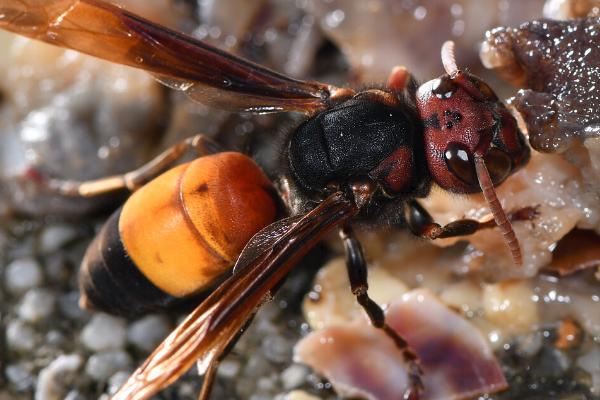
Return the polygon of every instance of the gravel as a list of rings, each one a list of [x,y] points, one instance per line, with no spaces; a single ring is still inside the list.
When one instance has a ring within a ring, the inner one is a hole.
[[[64,246],[69,242],[75,239],[78,235],[77,230],[68,225],[51,225],[44,228],[41,232],[39,238],[39,252],[46,254],[53,253]]]
[[[127,333],[126,328],[126,320],[103,313],[97,313],[83,329],[81,336],[81,341],[89,350],[100,351],[111,349],[118,349],[125,346]]]
[[[127,341],[139,350],[149,353],[166,337],[172,328],[171,323],[167,317],[162,315],[148,315],[134,322],[128,327],[127,334]]]
[[[35,400],[59,400],[63,398],[67,392],[68,382],[73,379],[81,366],[83,362],[83,358],[79,355],[75,354],[69,355],[61,355],[54,360],[46,367],[40,371],[35,393]]]
[[[33,328],[24,322],[19,320],[13,320],[8,325],[6,332],[6,340],[9,348],[14,351],[20,352],[32,350],[36,345],[35,332]]]
[[[120,351],[106,351],[93,354],[88,360],[85,366],[85,370],[86,374],[96,381],[103,382],[108,381],[109,378],[120,371],[131,369],[132,365],[132,358],[127,352],[119,350]]]
[[[35,259],[28,257],[14,260],[6,266],[4,281],[5,286],[10,293],[17,295],[40,285],[43,280],[43,276],[41,268],[39,264]]]
[[[33,323],[41,321],[50,317],[55,309],[56,298],[54,293],[45,289],[30,289],[24,296],[18,310],[19,317],[24,320]]]

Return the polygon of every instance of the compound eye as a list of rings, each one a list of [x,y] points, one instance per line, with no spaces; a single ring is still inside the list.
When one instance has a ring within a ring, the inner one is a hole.
[[[509,155],[503,151],[497,148],[491,148],[487,153],[484,158],[486,166],[488,170],[493,183],[496,185],[500,183],[506,179],[510,173],[513,167],[512,165],[512,161]]]
[[[476,175],[473,157],[471,153],[467,147],[459,143],[450,143],[446,149],[444,154],[445,160],[449,170],[458,178],[469,185],[474,186],[478,185],[478,181]]]
[[[432,89],[432,93],[436,95],[438,98],[447,99],[451,97],[456,90],[456,85],[453,81],[449,76],[444,76],[437,79],[433,82]]]

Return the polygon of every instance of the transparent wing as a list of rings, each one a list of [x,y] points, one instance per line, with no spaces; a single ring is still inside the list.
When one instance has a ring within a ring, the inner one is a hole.
[[[1,0],[0,5],[0,28],[117,63],[131,66],[151,72],[162,82],[171,87],[184,91],[195,100],[224,108],[258,112],[295,111],[310,113],[326,107],[326,101],[334,88],[322,83],[296,80],[227,53],[200,41],[144,19],[117,6],[98,0]]]

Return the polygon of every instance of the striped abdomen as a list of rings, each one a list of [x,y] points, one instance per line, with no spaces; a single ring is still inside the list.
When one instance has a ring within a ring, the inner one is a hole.
[[[186,297],[207,288],[231,268],[244,246],[256,232],[275,220],[277,209],[277,202],[270,182],[253,160],[239,153],[227,152],[204,157],[176,167],[164,173],[134,193],[121,208],[112,215],[88,249],[82,265],[80,280],[83,304],[110,312],[131,315],[162,306],[174,299]]]

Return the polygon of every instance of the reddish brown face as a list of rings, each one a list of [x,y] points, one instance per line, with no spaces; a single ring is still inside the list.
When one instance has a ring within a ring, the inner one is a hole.
[[[480,79],[469,73],[458,70],[423,84],[417,91],[417,105],[425,127],[424,132],[425,153],[431,175],[437,184],[447,190],[459,193],[473,193],[482,191],[477,177],[474,160],[476,156],[482,157],[488,170],[494,185],[498,185],[513,172],[525,164],[529,157],[529,148],[514,119],[489,86]]]

